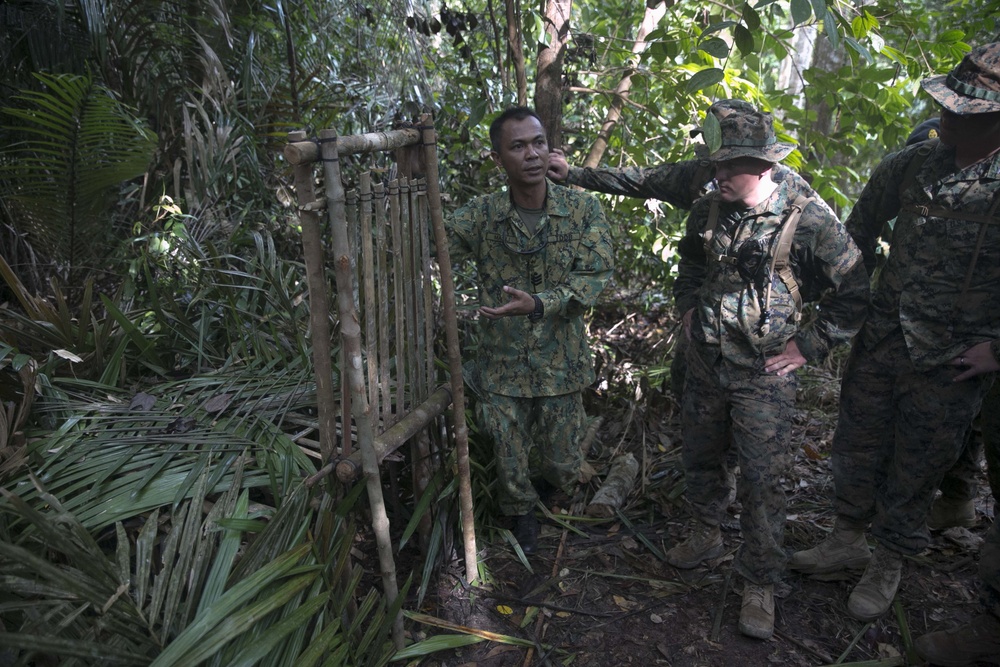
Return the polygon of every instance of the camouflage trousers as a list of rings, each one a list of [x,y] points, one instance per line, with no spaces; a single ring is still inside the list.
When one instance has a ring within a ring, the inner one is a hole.
[[[791,465],[791,426],[797,382],[794,375],[782,377],[735,365],[722,358],[719,347],[692,341],[688,346],[687,367],[682,402],[683,461],[686,480],[686,495],[695,517],[711,525],[717,525],[724,519],[729,502],[727,452],[735,447],[740,470],[736,494],[741,504],[740,522],[742,542],[733,567],[750,582],[762,585],[775,583],[781,579],[788,560],[783,547],[786,500],[780,481]]]
[[[577,392],[557,396],[515,397],[484,392],[477,406],[477,420],[479,427],[490,435],[494,442],[500,509],[503,514],[515,516],[526,514],[532,510],[539,496],[531,481],[532,475],[529,464],[529,454],[533,445],[537,447],[539,463],[538,475],[553,486],[571,493],[578,480],[582,458],[581,442],[586,422],[581,393]]]
[[[945,475],[940,486],[943,496],[957,500],[971,500],[977,496],[981,477],[981,462],[985,454],[989,483],[994,500],[1000,504],[1000,382],[995,382],[984,398],[981,409],[972,426],[966,433],[965,442],[957,462]]]
[[[944,473],[955,464],[964,445],[964,437],[993,378],[989,374],[958,383],[951,381],[961,370],[949,365],[923,371],[913,368],[902,333],[897,330],[871,350],[855,343],[843,379],[838,423],[833,442],[832,453],[836,512],[845,522],[862,528],[871,522],[873,536],[896,552],[909,555],[921,552],[929,543],[926,518]]]

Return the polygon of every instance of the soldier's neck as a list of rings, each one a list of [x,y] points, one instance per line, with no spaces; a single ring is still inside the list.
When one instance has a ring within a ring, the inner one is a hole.
[[[512,200],[516,205],[526,209],[542,209],[545,203],[547,188],[546,181],[528,186],[523,186],[510,189],[510,195]]]
[[[963,169],[986,159],[990,158],[1000,150],[1000,131],[999,131],[973,142],[971,141],[955,145],[955,164],[959,169]]]

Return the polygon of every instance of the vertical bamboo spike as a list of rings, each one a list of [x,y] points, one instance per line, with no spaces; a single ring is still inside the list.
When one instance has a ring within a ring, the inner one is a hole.
[[[436,147],[436,134],[430,117],[425,115],[421,120],[429,207],[435,238],[437,259],[441,273],[442,307],[446,334],[448,359],[452,392],[454,428],[458,470],[466,571],[467,580],[472,583],[478,579],[478,564],[473,509],[468,441],[468,429],[465,417],[465,404],[460,345],[457,324],[454,283],[441,203]]]
[[[318,438],[323,462],[331,462],[335,452],[336,407],[337,402],[332,383],[333,374],[331,354],[330,306],[325,275],[325,261],[321,238],[319,212],[304,208],[315,201],[312,163],[297,165],[294,169],[294,182],[300,206],[299,217],[302,228],[302,241],[309,298],[312,357],[317,387]],[[306,139],[306,132],[289,132],[289,143]]]
[[[379,416],[378,367],[377,322],[373,232],[372,227],[372,200],[371,173],[366,171],[361,175],[360,188],[360,200],[359,233],[362,251],[361,272],[363,279],[363,319],[365,323],[364,342],[364,350],[367,362],[367,381],[369,406],[373,421],[377,425]]]
[[[358,314],[354,304],[353,273],[351,269],[351,254],[346,217],[344,188],[341,179],[336,142],[338,134],[333,130],[321,130],[320,136],[328,214],[330,224],[338,298],[342,343],[348,364],[342,372],[348,379],[356,428],[372,516],[373,529],[376,537],[384,591],[388,606],[392,607],[399,595],[391,539],[375,449],[373,422],[365,391]],[[399,651],[404,645],[402,615],[398,612],[393,625],[393,643]]]
[[[397,178],[389,183],[390,203],[390,224],[393,242],[393,265],[394,313],[396,326],[395,347],[396,379],[395,422],[404,414],[406,367],[405,359],[407,343],[405,324],[404,280],[403,261],[405,251],[403,247],[401,215],[399,200],[399,182]]]
[[[376,256],[377,262],[376,271],[378,279],[379,325],[378,338],[379,378],[382,430],[386,430],[392,425],[391,410],[389,351],[390,347],[389,322],[389,289],[390,279],[388,275],[387,258],[388,248],[386,230],[385,187],[383,183],[376,183],[374,191],[374,207],[376,219]]]

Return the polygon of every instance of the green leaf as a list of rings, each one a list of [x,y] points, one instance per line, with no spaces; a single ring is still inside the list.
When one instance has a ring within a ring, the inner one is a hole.
[[[702,127],[703,138],[708,148],[709,154],[714,153],[720,149],[722,145],[722,139],[721,126],[717,117],[712,113],[707,113],[704,121]]]
[[[874,64],[874,59],[869,50],[859,43],[852,37],[845,37],[845,43],[865,59],[868,64]]]
[[[693,93],[710,87],[724,80],[724,71],[719,68],[706,68],[696,73],[690,78],[686,84],[686,88],[688,92]]]
[[[743,20],[750,31],[754,31],[760,29],[761,21],[759,15],[748,2],[743,5],[742,16]]]
[[[823,16],[824,16],[824,31],[831,44],[834,49],[838,49],[840,46],[840,35],[837,27],[837,23],[833,13],[828,8]]]
[[[791,0],[791,14],[794,25],[798,25],[809,20],[812,15],[812,9],[809,0]]]
[[[716,37],[712,37],[700,43],[699,49],[716,58],[723,59],[729,56],[730,51],[730,47],[723,38]]]
[[[954,29],[946,31],[939,36],[937,41],[943,44],[947,44],[959,42],[965,37],[966,33],[961,30]]]
[[[734,28],[734,36],[736,45],[743,56],[748,57],[754,53],[754,39],[752,33],[742,25],[739,25]]]
[[[816,16],[819,17],[823,16],[825,14],[827,7],[827,3],[823,0],[811,0],[813,10]]]
[[[473,635],[455,634],[447,634],[445,635],[437,635],[413,644],[394,654],[391,660],[396,661],[425,657],[439,651],[457,649],[484,641],[484,638]]]

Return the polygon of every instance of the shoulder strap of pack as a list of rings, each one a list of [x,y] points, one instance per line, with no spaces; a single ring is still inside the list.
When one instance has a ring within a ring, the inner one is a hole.
[[[901,193],[907,190],[915,183],[917,174],[924,163],[939,142],[939,139],[931,139],[921,143],[910,159],[904,172],[899,191]]]
[[[712,257],[711,248],[711,242],[714,235],[714,231],[718,223],[719,213],[719,201],[717,197],[711,197],[709,213],[705,228],[703,232],[703,237],[705,256]]]
[[[799,194],[787,209],[785,220],[778,235],[772,257],[770,269],[772,274],[776,271],[788,290],[795,304],[795,316],[796,322],[801,318],[802,300],[798,283],[791,269],[789,257],[795,231],[803,209],[815,199]],[[769,308],[771,293],[771,285],[769,282],[765,300],[765,309]]]

